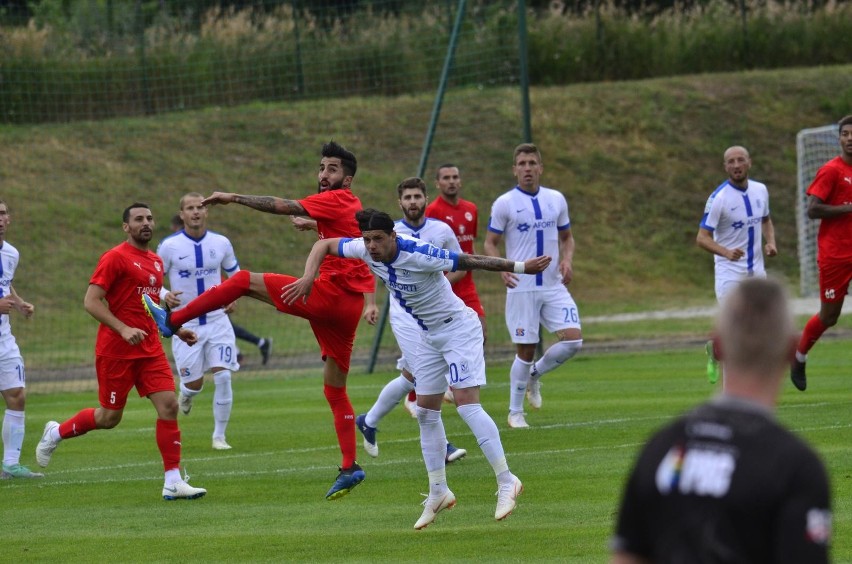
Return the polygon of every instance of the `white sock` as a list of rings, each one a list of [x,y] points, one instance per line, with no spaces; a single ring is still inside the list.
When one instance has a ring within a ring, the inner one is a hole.
[[[459,414],[472,431],[479,445],[497,476],[508,471],[508,467],[498,428],[491,417],[485,411],[480,404],[469,404],[457,407]]]
[[[392,410],[410,391],[414,389],[414,384],[401,375],[387,383],[381,391],[376,401],[367,413],[365,417],[365,424],[376,429],[380,420]]]
[[[233,399],[230,370],[221,370],[213,375],[215,386],[213,402],[214,426],[213,437],[225,437],[225,433],[231,414]]]
[[[433,472],[437,472],[445,468],[446,445],[447,441],[440,411],[431,410],[417,406],[417,417],[420,428],[421,448],[427,471],[431,477]],[[430,479],[430,493],[432,485]],[[444,485],[446,480],[444,476]]]
[[[549,347],[538,361],[534,363],[534,368],[537,373],[537,378],[561,365],[568,360],[577,354],[582,347],[583,339],[579,340],[565,341],[558,341]]]
[[[509,409],[510,413],[514,413],[523,412],[524,401],[526,389],[530,378],[530,370],[533,363],[524,361],[516,356],[510,370],[510,398]]]
[[[181,476],[180,469],[178,468],[165,471],[165,476],[164,481],[166,486],[170,486],[179,482],[183,480]]]
[[[25,422],[24,411],[17,411],[6,408],[2,426],[2,438],[4,447],[3,464],[10,465],[18,464],[20,460],[21,450],[24,438],[25,426]]]
[[[197,390],[187,388],[182,381],[180,384],[180,391],[184,396],[193,397],[201,393],[203,389],[203,382],[201,388]]]

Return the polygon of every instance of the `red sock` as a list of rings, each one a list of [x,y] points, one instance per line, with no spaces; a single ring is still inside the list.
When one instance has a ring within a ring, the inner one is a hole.
[[[416,392],[413,390],[409,392],[408,397],[408,401],[411,402],[416,402]]]
[[[250,287],[250,272],[241,270],[220,284],[215,286],[204,292],[181,309],[173,312],[170,317],[170,322],[176,326],[180,326],[189,321],[197,318],[204,314],[223,307],[233,302],[248,292]]]
[[[800,339],[797,349],[798,352],[803,355],[807,354],[821,336],[828,328],[828,327],[824,325],[818,315],[814,315],[806,324]]]
[[[345,469],[351,467],[356,461],[356,450],[355,415],[345,387],[340,388],[324,385],[324,393],[333,413],[335,430],[343,457],[341,467]]]
[[[156,424],[156,441],[162,457],[165,471],[175,469],[179,469],[181,457],[181,435],[177,420],[169,420],[157,419]]]
[[[64,439],[74,437],[81,436],[96,428],[95,415],[95,408],[88,408],[82,410],[72,417],[59,425],[59,435]]]

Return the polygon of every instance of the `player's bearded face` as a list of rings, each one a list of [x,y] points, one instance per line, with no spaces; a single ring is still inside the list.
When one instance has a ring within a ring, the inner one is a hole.
[[[142,246],[147,245],[153,237],[154,221],[150,210],[142,208],[135,208],[131,210],[128,222],[124,224],[124,229],[131,239]]]
[[[340,159],[336,158],[324,157],[321,161],[318,176],[318,193],[343,188],[347,183],[347,179]]]
[[[425,213],[425,209],[427,202],[424,194],[418,189],[405,189],[400,197],[399,204],[408,223],[418,223]]]

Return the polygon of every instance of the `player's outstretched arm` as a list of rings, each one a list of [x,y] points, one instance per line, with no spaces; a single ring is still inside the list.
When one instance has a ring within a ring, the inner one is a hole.
[[[293,282],[282,287],[281,299],[287,304],[291,304],[300,298],[305,302],[309,295],[323,259],[328,255],[339,256],[337,251],[340,238],[333,238],[331,239],[320,239],[314,244],[310,253],[307,258],[303,277]]]
[[[202,205],[226,205],[232,203],[237,203],[256,210],[268,213],[283,215],[295,215],[310,216],[298,201],[269,196],[244,195],[232,193],[215,192],[202,201]]]
[[[551,257],[545,256],[541,256],[521,262],[522,261],[512,261],[503,258],[481,255],[477,255],[459,254],[457,270],[484,270],[502,272],[512,272],[518,274],[535,274],[544,271],[551,262]]]

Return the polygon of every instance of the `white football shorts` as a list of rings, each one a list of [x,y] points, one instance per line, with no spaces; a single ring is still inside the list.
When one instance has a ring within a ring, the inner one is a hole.
[[[25,369],[22,357],[19,355],[17,356],[9,356],[0,360],[0,391],[3,391],[16,388],[25,388]]]
[[[575,328],[580,329],[580,319],[577,306],[567,288],[560,285],[551,288],[527,292],[508,292],[506,301],[505,318],[512,342],[518,344],[531,344],[538,343],[540,339],[539,327],[543,326],[551,333],[564,329]]]
[[[237,361],[237,348],[235,344],[235,337],[231,323],[227,316],[223,316],[213,322],[192,327],[198,337],[198,342],[191,347],[176,337],[172,337],[172,350],[175,362],[181,382],[185,383],[194,381],[200,378],[212,368],[224,368],[233,371],[239,370],[239,365]]]
[[[421,339],[414,356],[408,360],[413,364],[416,393],[420,395],[444,394],[448,385],[458,389],[486,385],[485,363],[483,350],[484,342],[481,323],[475,311],[467,307],[464,312],[454,315],[451,321],[436,332],[422,331]]]

